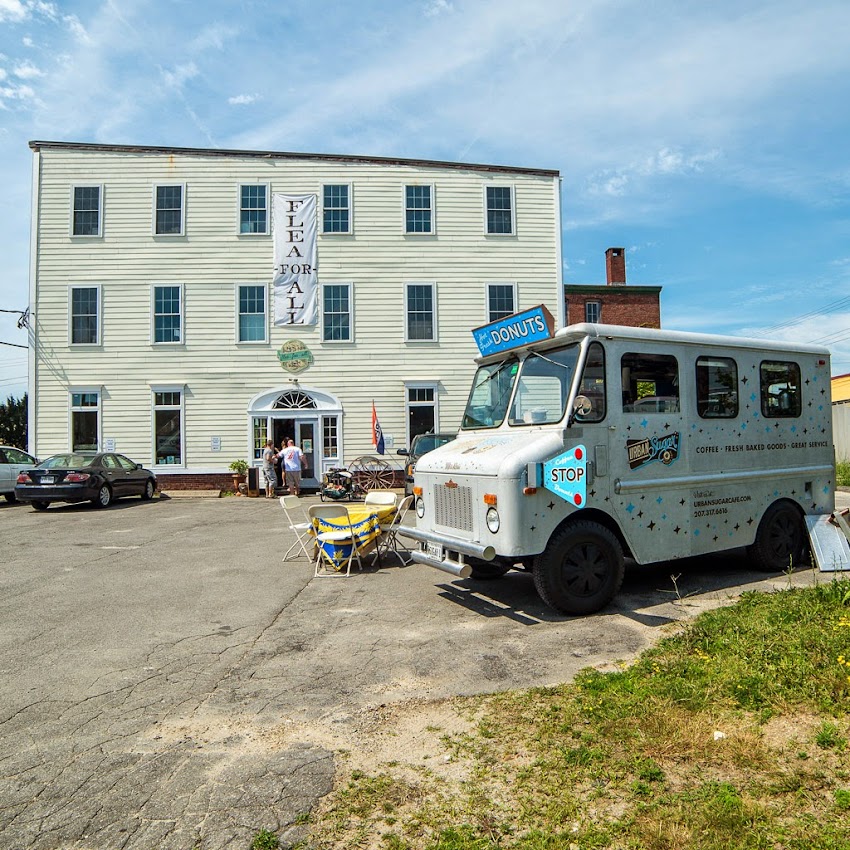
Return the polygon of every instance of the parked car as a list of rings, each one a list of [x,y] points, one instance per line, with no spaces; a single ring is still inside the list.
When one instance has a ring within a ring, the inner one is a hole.
[[[15,491],[16,480],[20,472],[39,463],[38,459],[17,448],[6,446],[0,446],[0,492],[8,502],[16,502]]]
[[[405,472],[405,496],[412,495],[416,460],[423,455],[455,439],[456,433],[428,433],[415,436],[409,449],[398,449],[397,454],[408,457]]]
[[[156,489],[156,479],[154,473],[120,454],[89,452],[72,452],[51,456],[34,467],[21,472],[18,476],[14,495],[22,501],[31,502],[34,509],[45,510],[53,502],[78,502],[89,501],[97,507],[107,507],[116,499],[123,496],[138,495],[144,500],[152,499]]]

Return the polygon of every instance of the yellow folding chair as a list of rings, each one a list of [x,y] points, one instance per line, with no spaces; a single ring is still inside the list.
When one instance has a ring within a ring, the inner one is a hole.
[[[337,575],[350,575],[352,565],[355,560],[358,568],[362,570],[362,565],[358,541],[350,520],[348,509],[342,505],[312,505],[307,511],[314,529],[317,548],[314,577]]]

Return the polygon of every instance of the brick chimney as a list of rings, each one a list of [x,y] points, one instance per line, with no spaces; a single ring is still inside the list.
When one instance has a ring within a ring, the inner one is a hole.
[[[625,257],[625,248],[610,248],[606,250],[606,263],[607,285],[626,285]]]

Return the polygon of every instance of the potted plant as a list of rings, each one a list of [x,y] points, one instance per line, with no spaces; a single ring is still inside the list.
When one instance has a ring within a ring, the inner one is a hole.
[[[229,464],[229,468],[233,473],[233,484],[235,492],[238,494],[240,493],[239,486],[244,480],[248,469],[248,463],[243,459],[237,459]]]

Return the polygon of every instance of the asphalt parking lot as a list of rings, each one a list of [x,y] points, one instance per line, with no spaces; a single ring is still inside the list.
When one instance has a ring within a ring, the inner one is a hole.
[[[605,666],[633,658],[674,622],[730,600],[746,589],[784,587],[830,578],[809,570],[770,578],[750,570],[744,552],[630,569],[617,603],[599,615],[575,620],[557,615],[538,600],[530,576],[515,574],[487,584],[456,579],[425,567],[388,564],[347,578],[315,578],[307,559],[280,562],[290,540],[279,504],[263,499],[156,499],[150,503],[129,498],[104,511],[81,506],[53,506],[43,515],[24,505],[0,504],[0,672],[0,848],[176,850],[246,848],[258,828],[275,829],[287,841],[301,836],[303,816],[332,786],[336,758],[320,729],[350,722],[373,707],[566,681],[586,665]],[[850,494],[842,493],[838,504],[850,507]]]

